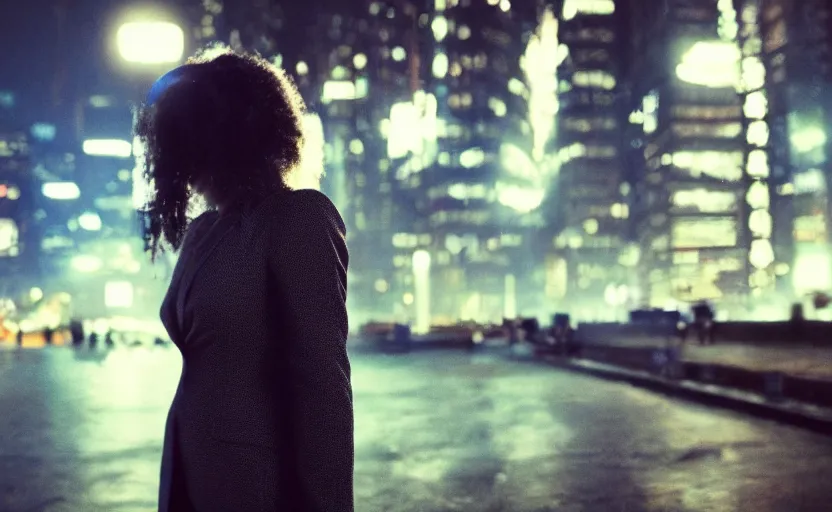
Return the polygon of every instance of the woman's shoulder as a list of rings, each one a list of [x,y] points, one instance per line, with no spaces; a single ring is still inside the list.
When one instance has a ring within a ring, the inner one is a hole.
[[[289,190],[272,196],[265,201],[263,211],[265,218],[279,223],[300,224],[316,223],[326,219],[335,223],[340,230],[344,231],[344,222],[337,208],[327,195],[317,190],[311,189],[303,189],[299,190]]]

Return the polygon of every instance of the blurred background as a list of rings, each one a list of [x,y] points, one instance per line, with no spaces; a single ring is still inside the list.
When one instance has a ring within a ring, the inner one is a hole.
[[[178,351],[170,348],[157,315],[177,255],[168,253],[152,265],[142,240],[141,208],[149,192],[140,170],[144,151],[131,136],[135,112],[153,81],[214,40],[262,55],[292,75],[308,105],[305,164],[325,166],[322,184],[298,181],[296,187],[319,187],[336,203],[347,223],[350,250],[349,303],[356,424],[356,511],[764,511],[829,510],[831,439],[807,431],[832,432],[832,224],[832,140],[832,4],[827,0],[179,0],[31,0],[0,2],[0,511],[154,511],[164,419],[182,367]],[[605,382],[576,372],[635,385]]]
[[[828,216],[830,92],[830,7],[825,1],[518,0],[324,1],[279,4],[262,0],[182,0],[157,4],[132,1],[34,0],[0,7],[0,70],[0,293],[7,318],[33,329],[60,323],[70,310],[85,318],[154,321],[174,258],[151,266],[140,242],[141,226],[136,212],[147,192],[136,164],[142,157],[131,136],[133,109],[156,77],[179,64],[200,45],[216,40],[263,55],[292,73],[309,105],[310,151],[323,151],[326,174],[322,187],[346,216],[352,253],[350,309],[355,327],[370,321],[442,324],[460,321],[492,322],[521,315],[544,318],[557,309],[580,321],[615,321],[639,306],[675,310],[705,299],[714,303],[721,320],[779,320],[788,317],[790,303],[807,301],[806,316],[825,318],[807,299],[832,288]]]

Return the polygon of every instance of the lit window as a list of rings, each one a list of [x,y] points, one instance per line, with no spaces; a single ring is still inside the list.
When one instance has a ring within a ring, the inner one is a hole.
[[[752,208],[759,209],[768,209],[770,205],[770,194],[769,189],[766,183],[758,181],[755,181],[749,188],[746,197],[747,202]]]
[[[490,98],[488,103],[489,107],[494,113],[498,117],[504,117],[507,112],[507,107],[504,101],[495,97]]]
[[[757,91],[746,96],[744,107],[744,112],[747,118],[761,120],[765,118],[768,113],[768,102],[764,91]]]
[[[768,144],[770,133],[768,124],[764,121],[754,121],[748,126],[747,135],[747,143],[760,147],[764,147]]]
[[[565,0],[563,6],[563,19],[567,21],[573,19],[580,14],[591,15],[609,15],[615,13],[615,5],[614,0]]]
[[[363,142],[359,139],[353,139],[350,143],[349,148],[351,153],[356,155],[360,155],[364,153],[364,146]]]
[[[440,43],[447,36],[449,29],[448,22],[445,17],[440,15],[435,18],[431,25],[435,40]]]
[[[750,152],[748,158],[747,171],[750,176],[757,178],[765,178],[769,177],[770,171],[767,153],[763,150],[759,149]]]
[[[443,53],[438,53],[434,58],[432,66],[432,70],[434,78],[444,78],[447,74],[449,67],[449,63],[448,56]]]
[[[360,53],[355,55],[353,59],[353,63],[356,69],[360,70],[366,67],[368,60],[366,54]]]
[[[734,43],[722,41],[698,41],[685,53],[676,69],[676,74],[679,79],[688,83],[713,88],[736,87],[739,81],[737,64],[740,60],[740,51]]]
[[[573,83],[579,87],[588,87],[599,88],[607,90],[611,90],[615,88],[616,84],[615,78],[609,73],[601,71],[579,71],[574,73],[573,78]]]
[[[0,257],[16,257],[19,253],[19,245],[18,247],[19,233],[18,226],[14,220],[9,218],[0,218]]]
[[[392,51],[392,57],[394,61],[400,62],[405,60],[407,56],[407,53],[403,47],[397,46]]]

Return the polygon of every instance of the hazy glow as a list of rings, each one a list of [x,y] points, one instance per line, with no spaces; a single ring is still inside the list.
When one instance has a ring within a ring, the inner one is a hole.
[[[503,168],[507,173],[514,177],[522,178],[537,183],[541,183],[542,176],[538,166],[535,163],[523,150],[514,144],[508,143],[503,143],[500,148],[500,161]]]
[[[42,184],[42,194],[49,199],[60,200],[72,200],[80,198],[80,188],[73,182],[51,182]]]
[[[129,158],[132,154],[132,144],[128,141],[116,139],[89,139],[84,141],[82,147],[85,154],[93,156],[103,156],[123,158]]]
[[[324,129],[320,117],[314,113],[306,113],[303,118],[304,145],[301,152],[301,161],[297,168],[289,174],[287,181],[291,189],[312,189],[319,190],[321,181],[324,174],[324,154],[325,142]]]
[[[435,162],[437,155],[437,138],[438,134],[437,103],[436,96],[418,90],[414,95],[413,102],[402,102],[393,105],[388,123],[387,137],[389,158],[394,159],[402,158],[412,152],[412,158],[396,171],[396,179],[404,179],[411,174],[419,172]]]
[[[128,62],[140,64],[168,64],[177,63],[183,58],[185,41],[183,30],[174,23],[166,22],[130,22],[122,25],[118,30],[116,38],[118,50],[122,58]]]
[[[795,150],[800,153],[807,153],[825,145],[827,141],[827,136],[824,130],[818,127],[806,127],[794,133],[790,138],[791,143]]]
[[[793,180],[794,190],[795,194],[815,194],[824,193],[826,190],[826,181],[823,172],[818,169],[808,169],[810,170],[794,173]]]
[[[89,255],[78,255],[73,257],[70,264],[73,270],[82,273],[93,273],[99,271],[103,266],[103,262],[100,257]]]
[[[132,283],[124,281],[111,281],[106,283],[104,291],[105,295],[105,305],[109,308],[129,308],[133,306],[134,298],[134,288]]]
[[[795,259],[792,277],[795,291],[799,293],[805,293],[820,290],[828,290],[832,288],[832,259],[826,247],[814,247],[810,248],[799,248]]]
[[[543,201],[545,194],[543,188],[537,189],[527,188],[511,184],[506,184],[501,182],[497,184],[498,201],[503,205],[512,209],[519,213],[527,213],[539,208]]]
[[[545,153],[545,149],[554,132],[555,117],[559,109],[559,105],[557,93],[557,74],[558,68],[563,61],[560,57],[552,58],[558,54],[559,45],[558,40],[558,22],[551,10],[546,10],[543,14],[537,31],[530,39],[524,55],[526,79],[530,93],[528,103],[529,119],[532,130],[533,141],[532,156],[537,161],[542,160]]]
[[[739,81],[738,66],[741,56],[740,51],[735,43],[722,41],[698,41],[683,56],[680,63],[676,69],[676,74],[678,78],[687,83],[713,88],[736,87]]]

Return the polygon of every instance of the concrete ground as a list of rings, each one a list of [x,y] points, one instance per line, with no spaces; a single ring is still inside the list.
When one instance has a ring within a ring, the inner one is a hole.
[[[506,361],[489,355],[442,352],[396,356],[357,355],[353,358],[356,411],[356,510],[360,512],[529,511],[823,511],[832,503],[832,439],[732,413],[679,402],[635,388],[539,366]],[[154,511],[163,422],[181,368],[176,348],[119,348],[109,352],[53,347],[44,349],[0,350],[0,512],[68,511]]]

